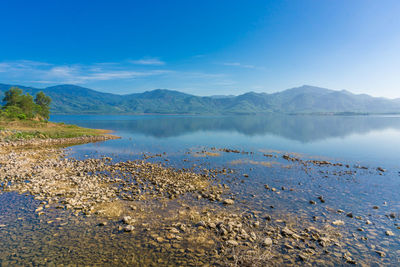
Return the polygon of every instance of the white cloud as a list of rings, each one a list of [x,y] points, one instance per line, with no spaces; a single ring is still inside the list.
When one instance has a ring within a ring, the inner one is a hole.
[[[209,88],[232,88],[236,86],[236,82],[228,73],[209,72],[205,72],[200,69],[195,71],[186,69],[182,70],[175,70],[159,68],[158,66],[145,66],[132,64],[128,61],[85,64],[54,64],[43,62],[37,62],[22,60],[18,61],[0,61],[0,82],[5,83],[25,85],[46,86],[61,84],[74,84],[97,88],[103,87],[105,91],[122,92],[132,92],[132,87],[136,90],[147,90],[153,88],[168,88],[186,90],[185,88],[194,88],[191,93],[195,93],[198,90],[212,90]],[[125,88],[129,88],[129,90],[122,89]]]
[[[128,61],[133,64],[142,65],[157,65],[155,66],[165,65],[166,63],[157,58],[144,58],[146,59],[132,60]]]
[[[79,73],[79,69],[77,67],[67,66],[56,66],[50,68],[47,73],[49,76],[58,77],[72,77],[78,73]]]
[[[123,65],[119,63],[99,63],[91,65],[72,64],[70,65],[57,65],[44,62],[37,62],[25,60],[21,60],[15,61],[0,62],[0,79],[7,79],[11,78],[16,81],[21,82],[43,83],[50,84],[65,83],[84,84],[89,82],[110,80],[133,79],[143,77],[166,74],[173,71],[165,70],[157,70],[157,69],[145,71],[136,70],[129,66]]]
[[[19,61],[1,62],[0,63],[0,72],[12,72],[25,70],[26,71],[31,70],[37,68],[47,67],[51,65],[47,63],[34,61],[26,60],[17,60]]]
[[[222,65],[227,66],[233,66],[247,68],[257,68],[254,65],[244,64],[237,62],[225,62],[227,63],[223,63]]]
[[[142,77],[165,74],[165,73],[169,73],[170,71],[157,70],[144,72],[132,71],[125,71],[121,70],[121,71],[96,72],[86,76],[81,76],[77,78],[79,78],[86,81],[92,80],[99,81],[109,80],[120,79],[126,79]]]

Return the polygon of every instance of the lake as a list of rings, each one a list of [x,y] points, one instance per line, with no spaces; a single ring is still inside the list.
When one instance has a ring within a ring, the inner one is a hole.
[[[319,255],[313,265],[346,265],[346,260],[350,257],[358,263],[375,266],[400,264],[400,242],[399,237],[400,195],[398,191],[400,184],[400,116],[303,116],[270,114],[262,116],[186,116],[148,115],[144,116],[84,115],[53,115],[50,121],[70,123],[85,127],[113,130],[121,138],[104,142],[74,146],[67,149],[68,156],[80,159],[108,156],[115,162],[145,158],[149,161],[178,169],[185,168],[198,172],[205,168],[225,170],[215,178],[220,182],[229,185],[231,194],[243,214],[267,214],[273,218],[271,225],[295,225],[299,228],[311,225],[323,229],[332,228],[332,222],[341,222],[334,230],[340,231],[341,243],[334,246],[323,255]],[[1,237],[10,244],[3,254],[20,264],[36,258],[42,262],[47,255],[82,263],[96,260],[84,252],[84,246],[92,246],[98,257],[117,257],[119,248],[115,243],[132,244],[131,240],[116,234],[110,241],[107,230],[81,230],[91,223],[96,224],[96,219],[78,217],[64,232],[64,239],[60,239],[58,230],[47,225],[44,218],[39,220],[23,210],[33,210],[35,200],[12,195],[0,195],[0,203],[14,202],[18,212],[13,207],[3,206],[4,221],[14,226],[14,230]],[[125,249],[139,257],[153,259],[153,264],[161,256],[150,249],[143,250],[127,245]],[[15,249],[27,239],[37,241],[23,245],[27,252]],[[284,254],[296,253],[284,246],[282,250]],[[138,244],[149,242],[139,237],[134,241]],[[61,215],[56,211],[48,216],[54,218]],[[64,250],[75,251],[69,257]],[[19,217],[26,218],[24,223],[17,221]],[[23,259],[13,256],[17,251]],[[98,242],[105,244],[96,248]]]
[[[90,128],[111,129],[123,139],[106,142],[95,150],[107,153],[115,153],[120,156],[145,152],[158,153],[162,151],[175,152],[196,147],[226,147],[244,150],[258,151],[262,149],[301,153],[311,156],[323,156],[353,163],[357,162],[365,164],[380,165],[387,167],[400,168],[400,116],[288,116],[276,114],[261,116],[174,116],[162,115],[128,116],[76,115],[52,115],[51,121],[70,123]],[[93,151],[93,145],[84,145],[73,149],[83,151]]]

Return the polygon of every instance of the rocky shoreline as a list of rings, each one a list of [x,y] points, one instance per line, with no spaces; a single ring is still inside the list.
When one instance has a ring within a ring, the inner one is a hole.
[[[47,210],[69,210],[77,216],[98,217],[99,227],[114,224],[119,234],[130,233],[134,241],[136,235],[144,236],[143,243],[151,249],[164,249],[176,256],[176,264],[205,266],[209,265],[252,266],[306,264],[322,265],[367,264],[354,259],[351,253],[342,248],[343,236],[340,229],[330,222],[319,228],[311,222],[296,223],[289,214],[286,219],[274,218],[264,212],[246,209],[237,203],[228,185],[222,184],[216,179],[218,175],[227,173],[227,169],[203,169],[199,172],[185,169],[176,169],[143,160],[116,162],[108,157],[79,160],[67,158],[62,147],[69,145],[109,140],[117,137],[107,135],[66,139],[41,139],[0,142],[0,192],[14,191],[23,194],[29,194],[42,203],[36,209],[37,216],[43,216]],[[158,264],[163,265],[162,258]]]
[[[18,140],[9,140],[6,138],[7,134],[2,131],[2,138],[0,138],[0,147],[5,148],[25,147],[58,146],[67,146],[72,145],[89,143],[106,141],[109,140],[116,139],[120,138],[117,136],[106,134],[108,135],[85,136],[69,138],[60,138],[54,139],[50,138],[40,139],[30,139],[26,140],[22,139]]]

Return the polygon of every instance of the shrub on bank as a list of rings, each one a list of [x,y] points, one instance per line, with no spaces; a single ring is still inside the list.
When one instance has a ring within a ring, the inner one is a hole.
[[[28,93],[24,94],[20,88],[16,87],[11,87],[5,94],[3,101],[5,104],[2,108],[0,115],[8,119],[18,119],[23,120],[30,119],[43,120],[47,121],[49,119],[51,98],[42,92],[37,93],[35,99]]]

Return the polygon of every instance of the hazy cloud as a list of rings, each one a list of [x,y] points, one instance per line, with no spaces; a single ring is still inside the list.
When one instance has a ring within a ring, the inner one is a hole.
[[[165,65],[166,63],[157,58],[143,58],[145,59],[133,60],[128,61],[133,64],[142,65],[154,65],[156,66]]]
[[[254,65],[244,64],[237,62],[226,62],[221,65],[228,66],[233,66],[245,68],[252,68],[250,69],[257,68]]]
[[[134,91],[141,91],[156,88],[167,88],[183,90],[189,93],[201,92],[206,95],[222,88],[226,90],[238,87],[236,82],[228,73],[201,71],[203,70],[174,69],[161,69],[157,66],[133,64],[127,60],[120,62],[111,62],[86,64],[55,64],[44,62],[39,62],[24,60],[18,60],[16,61],[0,61],[0,82],[5,83],[36,86],[46,86],[60,84],[75,84],[87,86],[94,88],[104,88],[104,91],[118,93],[130,93]]]
[[[71,64],[73,65],[57,65],[44,62],[38,62],[23,60],[18,61],[0,62],[0,78],[6,77],[11,78],[19,82],[25,82],[44,83],[48,84],[55,83],[65,83],[84,84],[91,81],[101,81],[123,79],[136,79],[134,78],[165,74],[172,71],[166,70],[151,70],[145,71],[135,70],[117,63],[99,63],[91,65]]]

